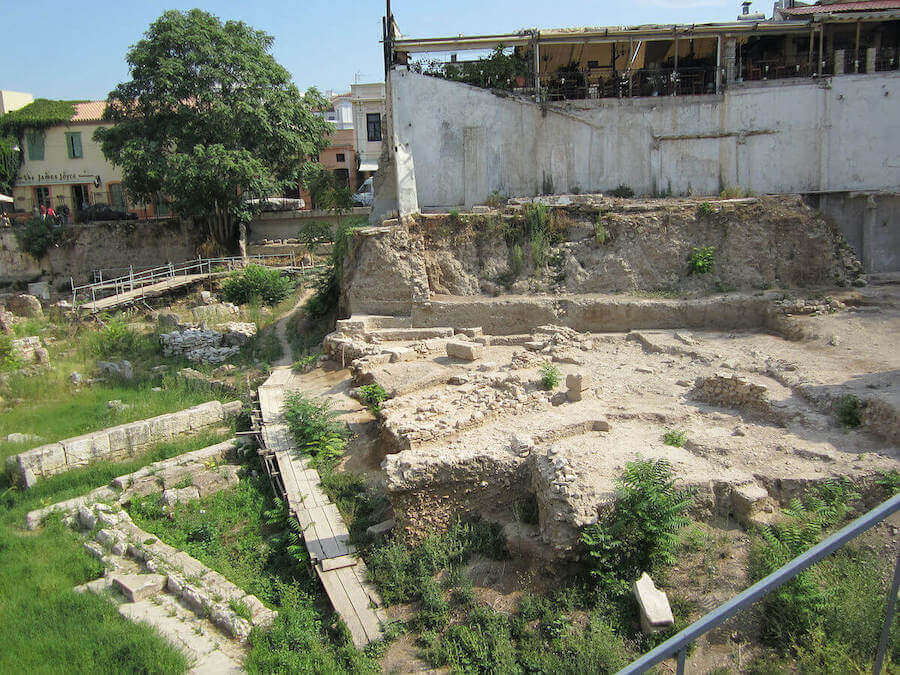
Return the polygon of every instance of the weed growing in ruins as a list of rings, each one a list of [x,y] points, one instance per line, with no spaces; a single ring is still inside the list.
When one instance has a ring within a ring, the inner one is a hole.
[[[241,270],[233,272],[223,285],[222,294],[227,301],[237,304],[247,304],[255,300],[270,306],[274,306],[286,298],[290,293],[293,287],[291,280],[282,276],[279,271],[259,265],[250,264]]]
[[[633,189],[629,186],[625,184],[621,184],[612,191],[612,196],[619,198],[630,198],[634,197],[635,193]]]
[[[521,245],[515,243],[510,250],[509,256],[508,273],[512,278],[518,277],[521,273],[524,266],[524,253]]]
[[[454,208],[455,209],[450,209],[448,215],[448,219],[451,223],[455,223],[459,222],[460,218],[460,214],[459,210]]]
[[[684,514],[693,501],[688,492],[676,488],[671,465],[664,460],[628,462],[624,473],[617,481],[618,493],[616,502],[611,513],[596,524],[587,526],[582,532],[581,541],[585,549],[585,561],[591,574],[603,588],[614,594],[625,594],[632,583],[642,572],[654,573],[672,564],[679,540],[678,531],[690,522]]]
[[[555,389],[561,381],[561,371],[550,362],[545,362],[540,368],[541,384],[544,389],[549,391]]]
[[[333,233],[333,226],[327,222],[317,221],[312,221],[308,222],[304,222],[298,233],[298,238],[307,248],[311,252],[315,252],[319,245],[332,242],[334,238]]]
[[[486,200],[486,204],[492,208],[498,208],[502,206],[507,200],[505,196],[497,190],[493,190],[489,195]]]
[[[330,409],[329,400],[316,401],[300,393],[293,393],[286,396],[283,410],[286,423],[300,451],[317,458],[326,459],[339,457],[343,452],[347,443],[347,432],[345,426],[336,420],[337,413]]]
[[[862,422],[862,415],[863,405],[860,399],[856,395],[848,394],[841,397],[838,401],[835,407],[836,416],[840,424],[847,428],[856,428],[860,426]]]
[[[687,440],[686,432],[682,430],[667,430],[664,434],[663,439],[665,444],[674,447],[683,447]]]
[[[389,397],[387,392],[378,382],[366,385],[360,386],[357,390],[360,401],[369,408],[373,415],[378,416],[381,411],[381,404]]]
[[[89,354],[102,359],[119,358],[137,359],[144,358],[158,351],[158,346],[156,342],[151,336],[142,334],[134,330],[120,314],[111,318],[97,331],[89,335],[85,344]]]
[[[603,222],[603,214],[599,212],[594,224],[594,233],[596,244],[602,245],[606,243],[609,235],[607,230]]]
[[[715,210],[711,203],[706,200],[699,205],[697,209],[697,213],[698,217],[708,217],[714,214]]]
[[[313,319],[320,319],[330,316],[336,311],[339,300],[344,261],[350,250],[354,231],[365,225],[366,221],[346,219],[341,221],[335,233],[329,268],[319,279],[316,284],[316,292],[307,303],[305,308],[307,315]]]
[[[900,472],[893,470],[880,472],[876,478],[874,483],[884,492],[886,499],[900,492]]]
[[[737,199],[752,196],[752,192],[744,189],[738,186],[729,186],[722,190],[719,196],[722,199]]]
[[[0,371],[15,369],[18,365],[18,360],[13,349],[12,338],[8,335],[4,333],[0,333]]]
[[[312,353],[310,354],[306,354],[297,359],[292,365],[292,371],[301,374],[309,372],[314,367],[318,360],[320,355],[319,353]]]
[[[715,260],[715,248],[711,246],[704,246],[702,247],[694,247],[688,259],[689,270],[691,274],[705,274],[711,272],[713,268]]]

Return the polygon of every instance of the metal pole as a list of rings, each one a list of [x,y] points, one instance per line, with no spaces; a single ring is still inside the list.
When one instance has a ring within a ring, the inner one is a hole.
[[[722,55],[722,37],[721,34],[717,36],[717,48],[716,53],[717,57],[715,83],[715,91],[717,95],[721,93],[722,71],[721,63]]]
[[[885,612],[885,621],[880,638],[873,670],[873,675],[880,675],[890,635],[896,603],[897,596],[900,589],[900,553],[898,553],[895,564],[894,574],[890,594],[887,599],[887,604]]]
[[[686,662],[687,649],[685,648],[678,652],[676,656],[677,666],[676,675],[684,675]]]
[[[817,72],[819,77],[821,77],[823,73],[824,59],[825,59],[824,50],[824,26],[820,24],[819,33],[819,49],[818,68]]]
[[[674,63],[673,82],[673,96],[677,96],[678,76],[679,47],[679,38],[676,32],[675,41]]]

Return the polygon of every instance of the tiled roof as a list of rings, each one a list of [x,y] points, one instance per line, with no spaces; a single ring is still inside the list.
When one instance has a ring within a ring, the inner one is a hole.
[[[783,9],[782,13],[787,16],[811,15],[825,13],[880,11],[900,9],[900,0],[863,0],[856,2],[840,2],[840,3],[805,6]]]
[[[71,118],[70,122],[88,122],[101,121],[104,112],[106,107],[106,101],[88,101],[90,102],[78,103],[75,104],[76,114]]]

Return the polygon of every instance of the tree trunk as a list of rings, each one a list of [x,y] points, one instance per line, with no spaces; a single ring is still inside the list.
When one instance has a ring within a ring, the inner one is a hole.
[[[237,233],[233,217],[228,211],[221,209],[216,203],[215,208],[215,212],[208,217],[207,222],[210,236],[213,241],[222,254],[231,254],[236,252],[238,248]]]

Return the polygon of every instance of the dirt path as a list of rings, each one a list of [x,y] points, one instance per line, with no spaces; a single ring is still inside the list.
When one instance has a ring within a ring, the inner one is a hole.
[[[287,337],[287,324],[297,311],[299,311],[306,302],[314,293],[314,289],[306,289],[298,299],[294,306],[279,318],[274,325],[275,334],[282,346],[282,357],[276,362],[272,364],[274,367],[291,365],[293,361],[291,347]]]

